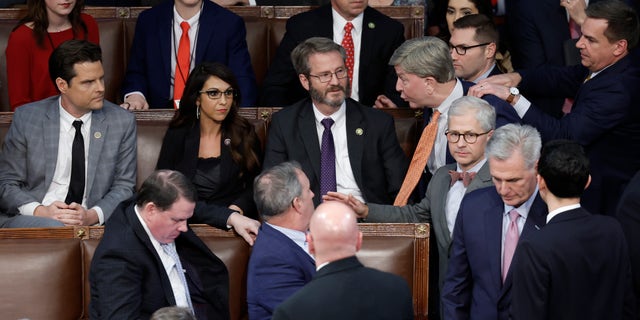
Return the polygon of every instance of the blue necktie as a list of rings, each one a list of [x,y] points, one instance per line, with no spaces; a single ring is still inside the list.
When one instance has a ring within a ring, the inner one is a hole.
[[[166,254],[170,256],[174,262],[174,267],[177,272],[182,283],[184,287],[186,297],[188,304],[188,306],[193,314],[193,306],[191,300],[188,286],[182,265],[180,259],[176,250],[175,246],[170,244],[160,244]]]

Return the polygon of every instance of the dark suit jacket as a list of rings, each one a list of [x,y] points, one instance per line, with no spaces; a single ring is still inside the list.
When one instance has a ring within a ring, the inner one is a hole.
[[[253,320],[270,319],[276,307],[312,280],[315,270],[315,261],[307,253],[288,237],[266,223],[262,223],[259,234],[252,249],[247,272],[247,297],[249,318]]]
[[[532,125],[540,131],[543,141],[558,139],[568,139],[576,141],[584,147],[588,155],[590,162],[592,180],[591,184],[584,194],[582,204],[589,212],[614,215],[620,196],[631,177],[640,169],[640,110],[637,104],[640,99],[640,69],[635,68],[629,55],[618,62],[603,70],[596,76],[583,84],[584,80],[590,72],[582,65],[570,67],[546,67],[522,73],[523,79],[520,86],[540,93],[558,94],[568,97],[575,97],[572,112],[560,119],[555,119],[542,112],[537,106],[532,105],[522,119],[524,123]]]
[[[148,319],[153,312],[160,308],[176,304],[169,279],[163,265],[144,228],[137,217],[134,208],[135,203],[132,199],[122,203],[116,210],[106,225],[104,235],[97,248],[92,260],[90,274],[91,293],[90,314],[91,319]],[[188,270],[186,274],[192,299],[196,303],[195,293],[200,291],[202,302],[209,308],[206,319],[229,319],[228,295],[229,283],[227,270],[223,262],[211,252],[205,245],[190,229],[174,240],[184,268]]]
[[[442,295],[442,299],[444,319],[507,319],[510,302],[510,291],[512,283],[511,268],[503,285],[501,271],[502,226],[503,222],[504,204],[497,192],[495,187],[487,187],[468,194],[464,197],[459,210],[453,233],[453,240],[448,269]],[[544,225],[546,221],[547,207],[538,194],[529,211],[520,239],[524,239]]]
[[[392,117],[382,111],[366,107],[351,99],[346,99],[346,127],[348,150],[351,167],[357,184],[366,202],[389,204],[393,202],[405,176],[408,164],[406,157],[399,145]],[[310,181],[311,189],[314,193],[314,202],[317,206],[322,200],[319,189],[320,169],[320,146],[311,99],[307,98],[274,114],[271,122],[265,153],[265,158],[263,168],[268,168],[283,162],[293,160],[298,161]]]
[[[49,98],[22,106],[14,113],[12,123],[6,136],[0,157],[0,212],[13,215],[18,213],[18,207],[33,202],[41,202],[51,184],[56,167],[59,146],[60,124],[59,96],[54,96]],[[86,173],[86,204],[88,209],[97,206],[103,210],[105,222],[120,202],[129,198],[133,194],[136,178],[136,125],[134,116],[129,112],[105,100],[103,109],[92,111],[91,129],[89,146]]]
[[[530,319],[633,319],[634,305],[628,255],[626,242],[619,223],[613,218],[599,215],[592,215],[582,208],[561,213],[554,217],[538,232],[519,242],[512,264],[513,281],[511,315],[513,320]]]
[[[636,298],[636,308],[637,314],[636,319],[640,319],[640,170],[631,180],[625,191],[621,197],[617,212],[617,217],[620,222],[626,238],[629,249],[629,254],[633,279],[633,285]]]
[[[406,281],[399,276],[365,267],[364,267],[355,256],[331,262],[317,272],[312,281],[277,308],[274,314],[273,320],[293,319],[322,320],[383,319],[404,320],[413,319],[412,296]]]
[[[253,172],[248,172],[241,176],[240,168],[232,157],[229,147],[221,142],[220,169],[220,176],[217,183],[225,188],[220,188],[220,192],[209,198],[204,198],[199,194],[199,200],[226,207],[232,204],[236,205],[244,211],[244,215],[257,219],[255,204],[253,200],[253,180],[259,172],[259,167]],[[197,124],[192,127],[188,126],[168,129],[165,135],[157,164],[157,169],[168,169],[180,171],[192,181],[196,173],[200,141],[200,126]],[[253,150],[259,158],[262,153],[260,146],[260,141],[254,131],[250,131],[254,136],[254,142]]]
[[[373,106],[378,95],[385,94],[398,103],[404,105],[395,88],[396,77],[393,68],[388,65],[391,55],[404,41],[404,28],[402,24],[388,17],[371,7],[367,7],[364,12],[363,27],[361,42],[359,74],[359,101],[366,106]],[[263,91],[261,95],[261,106],[288,106],[308,96],[308,92],[303,88],[291,61],[291,53],[298,44],[309,38],[318,36],[333,39],[333,26],[331,5],[325,5],[314,10],[298,14],[292,17],[287,21],[285,34],[276,52],[276,56],[269,69],[263,84]]]
[[[144,94],[151,108],[173,108],[170,92],[171,84],[171,45],[173,21],[173,1],[170,0],[142,12],[138,17],[127,70],[122,89],[123,94],[139,91]],[[195,66],[204,61],[223,63],[231,69],[237,78],[241,92],[241,100],[242,106],[254,106],[257,101],[257,92],[256,83],[246,42],[246,29],[242,18],[210,1],[205,1],[200,14],[195,53],[195,61],[191,64]]]

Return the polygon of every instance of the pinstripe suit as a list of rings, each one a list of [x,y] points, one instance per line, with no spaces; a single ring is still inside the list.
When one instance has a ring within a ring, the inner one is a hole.
[[[58,146],[60,129],[59,96],[55,96],[43,100],[25,105],[16,110],[0,156],[0,221],[0,225],[9,217],[18,213],[18,207],[28,203],[42,201],[52,181],[57,162]],[[96,206],[101,207],[106,221],[120,202],[132,196],[136,177],[136,130],[135,119],[132,114],[105,100],[103,108],[92,113],[85,193],[87,209]]]

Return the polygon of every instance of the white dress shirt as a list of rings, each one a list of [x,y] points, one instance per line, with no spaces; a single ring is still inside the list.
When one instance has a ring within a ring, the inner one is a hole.
[[[446,164],[447,147],[448,143],[445,134],[444,134],[447,128],[448,112],[451,103],[464,95],[462,84],[459,79],[456,79],[456,85],[448,97],[436,108],[441,114],[438,120],[438,125],[435,143],[427,163],[428,170],[433,174],[439,168]]]
[[[201,10],[188,20],[185,20],[180,16],[174,5],[173,12],[173,23],[172,44],[171,48],[172,52],[171,57],[171,78],[170,97],[173,97],[173,89],[175,77],[175,73],[177,62],[176,63],[178,49],[181,36],[182,36],[182,29],[180,25],[183,21],[186,21],[190,26],[188,33],[190,45],[190,72],[195,66],[194,62],[197,42],[197,37],[199,29],[199,19],[201,12]]]
[[[351,22],[353,26],[352,33],[351,31],[354,44],[354,63],[353,78],[351,81],[351,98],[359,102],[359,67],[361,43],[362,35],[363,13],[354,18]],[[332,8],[333,34],[333,41],[338,44],[341,44],[344,37],[344,28],[347,21]]]
[[[453,231],[453,230],[461,202],[468,188],[464,186],[463,181],[458,180],[450,188],[447,194],[445,209],[446,219],[448,228],[451,236]],[[473,172],[477,173],[480,169],[486,162],[486,158],[478,163],[473,167],[466,172]],[[457,172],[464,172],[457,163]],[[461,139],[464,137],[460,137]]]
[[[512,209],[516,209],[520,215],[517,220],[518,234],[521,235],[529,212],[534,200],[538,193],[537,185],[535,191],[526,202],[517,208],[504,204],[503,219],[502,223],[501,248],[501,266],[504,256],[504,246],[506,235],[509,225],[511,221],[509,213]]]
[[[313,259],[315,260],[313,256],[309,253],[308,244],[306,240],[306,233],[301,231],[287,228],[271,224],[267,222],[263,222],[265,223],[283,234],[290,239],[304,251]]]

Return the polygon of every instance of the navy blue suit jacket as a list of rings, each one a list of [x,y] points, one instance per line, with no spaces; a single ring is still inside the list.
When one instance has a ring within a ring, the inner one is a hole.
[[[151,108],[173,108],[170,90],[172,83],[171,76],[171,57],[173,53],[171,48],[173,20],[173,1],[167,1],[142,12],[138,17],[127,70],[122,89],[123,94],[138,91],[144,94]],[[228,10],[210,1],[204,1],[199,20],[194,61],[191,66],[196,66],[202,62],[218,62],[227,65],[237,77],[241,93],[241,106],[255,106],[257,99],[257,90],[255,76],[253,71],[246,41],[246,29],[242,18]]]
[[[519,242],[512,264],[513,280],[511,315],[513,320],[534,319],[634,319],[635,306],[631,286],[631,278],[626,241],[619,223],[614,218],[598,215],[592,215],[581,207],[555,215],[540,231]]]
[[[270,319],[276,307],[312,280],[315,270],[315,261],[307,253],[288,237],[266,223],[262,223],[259,234],[253,247],[248,266],[247,285],[247,297],[249,318],[253,320]]]
[[[392,67],[388,65],[389,60],[395,49],[404,42],[404,28],[402,24],[368,6],[364,12],[361,39],[359,74],[359,101],[366,106],[373,106],[378,95],[385,94],[399,105],[407,105],[399,97],[398,93],[395,89],[396,75]],[[291,53],[298,44],[311,37],[325,37],[333,40],[333,25],[331,5],[326,5],[316,9],[293,16],[287,21],[285,34],[277,50],[276,55],[269,69],[263,84],[263,91],[261,95],[261,106],[288,106],[308,96],[308,92],[303,88],[291,62]]]
[[[442,302],[444,319],[494,319],[507,320],[510,302],[511,276],[511,268],[503,285],[501,276],[502,242],[502,233],[504,204],[495,187],[491,186],[471,192],[464,197],[459,210],[453,233],[453,238],[448,269],[442,293]],[[544,225],[546,221],[547,207],[538,194],[529,211],[520,239],[524,239]]]
[[[581,143],[588,155],[590,162],[592,181],[582,198],[582,204],[589,212],[614,215],[619,199],[630,179],[640,168],[640,109],[637,104],[640,99],[640,69],[633,64],[630,54],[623,59],[603,70],[596,76],[583,84],[590,71],[581,65],[569,67],[549,67],[523,72],[520,86],[539,93],[546,92],[567,97],[575,97],[571,113],[560,119],[553,118],[541,111],[536,105],[532,105],[524,116],[522,121],[535,127],[540,131],[543,141],[558,139],[569,139]]]

